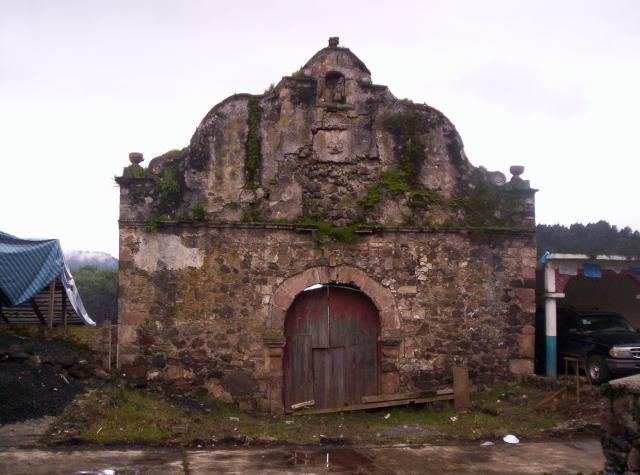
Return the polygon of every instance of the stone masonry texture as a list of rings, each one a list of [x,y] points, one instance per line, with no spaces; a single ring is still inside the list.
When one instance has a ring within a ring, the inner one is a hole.
[[[213,396],[236,403],[245,410],[282,411],[284,314],[297,294],[310,285],[333,282],[354,285],[369,296],[378,309],[381,325],[380,348],[380,394],[435,388],[450,384],[452,365],[468,364],[473,384],[484,387],[512,373],[533,372],[535,248],[534,191],[515,169],[509,182],[503,174],[471,166],[455,128],[444,115],[429,106],[396,99],[386,86],[372,84],[369,70],[350,50],[334,45],[315,54],[303,68],[260,95],[236,94],[216,105],[201,122],[187,147],[154,158],[146,169],[133,160],[117,180],[120,186],[119,340],[122,369],[131,376],[181,392],[203,387]]]

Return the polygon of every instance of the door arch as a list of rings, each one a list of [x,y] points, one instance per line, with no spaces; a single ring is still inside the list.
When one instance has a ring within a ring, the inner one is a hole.
[[[360,290],[343,286],[327,285],[316,289],[304,291],[297,296],[287,312],[285,321],[284,378],[283,386],[285,410],[289,411],[292,404],[313,400],[316,408],[337,408],[360,403],[363,396],[379,394],[379,377],[380,357],[378,343],[380,332],[380,320],[377,309],[371,300]]]

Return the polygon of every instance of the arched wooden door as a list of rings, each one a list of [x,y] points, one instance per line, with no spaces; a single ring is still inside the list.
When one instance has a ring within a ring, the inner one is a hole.
[[[377,308],[365,294],[355,289],[335,286],[325,286],[318,289],[306,291],[297,296],[287,313],[285,325],[284,378],[284,395],[285,409],[290,410],[292,404],[313,400],[316,408],[335,408],[360,403],[363,396],[378,394],[379,353],[378,349],[379,321]]]

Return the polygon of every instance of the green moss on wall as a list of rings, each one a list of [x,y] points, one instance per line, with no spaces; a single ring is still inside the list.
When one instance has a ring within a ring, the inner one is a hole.
[[[207,216],[207,214],[202,204],[199,203],[192,207],[191,212],[193,219],[197,221],[202,221],[206,220]]]
[[[171,160],[174,160],[182,156],[185,151],[186,151],[187,147],[185,147],[181,149],[173,149],[163,154],[162,155],[163,158]]]
[[[300,219],[296,224],[308,225],[314,227],[316,234],[320,237],[327,237],[343,243],[351,244],[357,242],[359,237],[355,231],[358,226],[356,225],[341,227],[333,225],[317,218],[317,214]]]
[[[162,173],[156,182],[156,188],[158,192],[160,208],[165,212],[168,212],[174,209],[178,204],[181,194],[181,186],[179,178],[179,170],[177,165],[168,165],[162,172]]]
[[[500,191],[497,186],[488,181],[485,170],[481,168],[473,170],[470,177],[468,188],[465,194],[457,196],[452,200],[456,206],[464,210],[465,218],[466,223],[473,226],[506,225],[505,220],[496,216],[496,212],[502,208],[502,196]]]
[[[245,164],[246,170],[246,178],[248,186],[256,189],[259,185],[259,175],[261,164],[261,146],[259,130],[260,122],[260,113],[259,96],[253,96],[249,99],[248,106],[248,128],[246,144],[246,160]]]
[[[150,171],[146,168],[144,168],[138,164],[132,164],[125,168],[124,167],[123,176],[125,178],[130,178],[139,179],[150,178],[152,175]]]
[[[392,194],[409,193],[409,205],[413,207],[425,207],[429,204],[439,202],[440,198],[436,192],[429,189],[416,187],[412,184],[406,171],[402,170],[391,170],[383,173],[378,181],[373,184],[369,189],[363,205],[366,210],[372,210],[379,201],[381,197],[381,192],[383,189]]]
[[[424,146],[421,137],[424,127],[424,123],[425,119],[413,108],[409,108],[404,111],[384,118],[384,127],[394,138],[395,145],[400,157],[400,168],[406,175],[407,182],[414,185],[418,182],[418,175],[421,165],[425,158]]]

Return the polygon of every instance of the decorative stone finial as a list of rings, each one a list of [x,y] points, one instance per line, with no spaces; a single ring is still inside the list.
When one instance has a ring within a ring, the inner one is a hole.
[[[330,45],[328,46],[333,48],[338,47],[339,43],[339,37],[330,37],[328,43]]]
[[[129,153],[129,159],[131,163],[135,165],[139,165],[143,160],[144,162],[143,154],[138,152],[133,152]]]
[[[515,178],[519,178],[524,172],[526,167],[518,165],[514,165],[510,167],[510,172]]]

